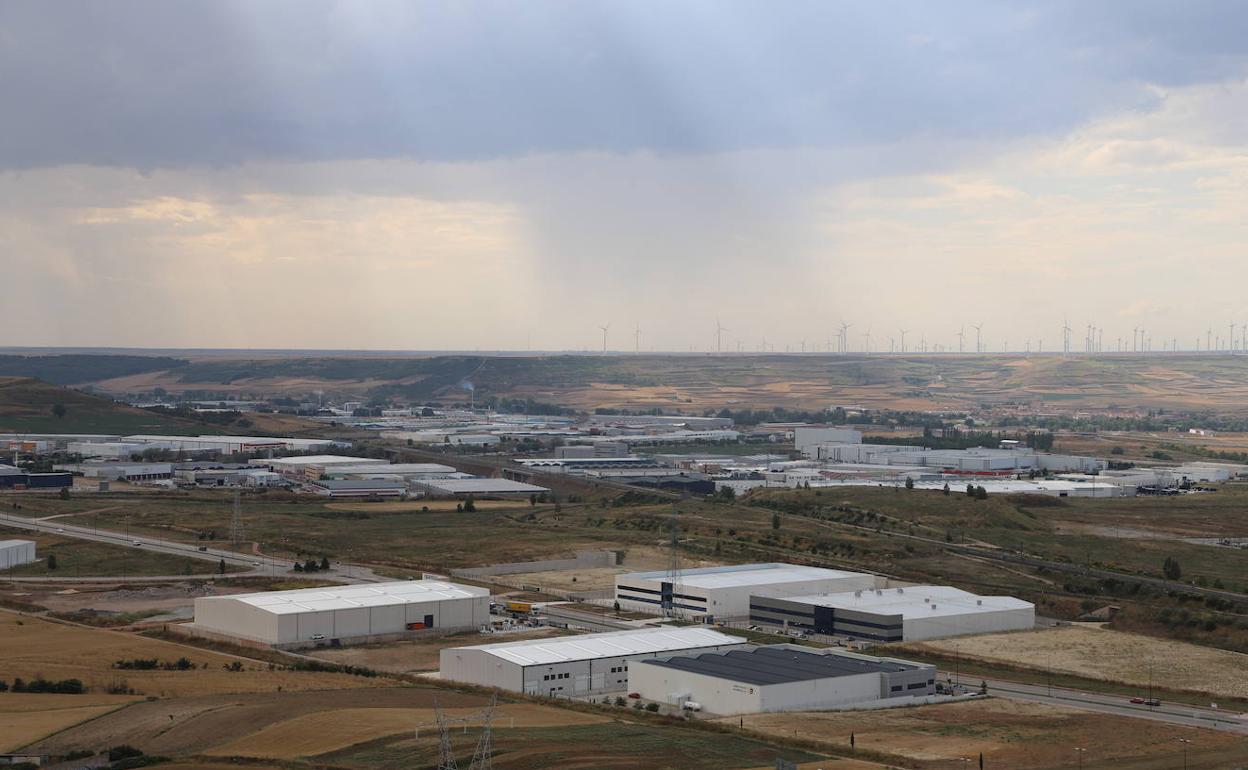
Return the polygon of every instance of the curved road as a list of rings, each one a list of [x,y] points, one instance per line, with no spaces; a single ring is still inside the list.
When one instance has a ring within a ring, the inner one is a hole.
[[[275,558],[258,554],[246,554],[210,547],[200,550],[200,546],[141,535],[131,535],[120,532],[0,513],[0,525],[19,529],[56,534],[149,552],[155,552],[194,558],[217,564],[222,560],[231,565],[246,567],[246,571],[227,573],[228,577],[284,576],[291,573],[292,560]],[[219,578],[220,574],[216,571],[196,575],[81,577],[17,577],[14,581],[37,582],[150,582],[174,580]],[[331,570],[315,573],[318,577],[350,583],[367,582],[381,582],[389,579],[376,575],[368,567],[339,563]]]

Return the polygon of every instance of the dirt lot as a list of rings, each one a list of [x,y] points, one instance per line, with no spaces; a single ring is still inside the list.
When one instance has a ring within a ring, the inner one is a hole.
[[[380,671],[404,673],[433,671],[439,668],[439,652],[446,647],[486,644],[565,635],[570,632],[555,628],[546,628],[523,632],[485,635],[477,633],[459,634],[425,640],[396,642],[391,644],[343,647],[338,649],[326,648],[308,652],[311,656],[337,663],[368,667]]]
[[[1030,632],[985,635],[954,640],[942,640],[902,646],[930,650],[951,654],[956,650],[961,656],[1045,670],[1049,669],[1087,677],[1148,687],[1150,670],[1155,682],[1172,689],[1195,691],[1230,697],[1248,698],[1248,655],[1146,636],[1106,630],[1088,624]]]
[[[229,656],[121,632],[73,626],[0,611],[0,680],[11,681],[15,677],[30,679],[39,676],[54,680],[77,678],[95,695],[122,684],[139,694],[167,697],[222,693],[272,692],[277,690],[332,689],[385,686],[385,681],[332,673],[268,670],[267,665],[244,661],[245,671],[227,672],[223,667],[238,660]],[[117,670],[111,666],[121,659],[155,658],[161,661],[175,661],[185,655],[198,667],[187,671]]]
[[[649,546],[634,546],[626,550],[622,564],[616,567],[549,571],[506,575],[501,577],[510,583],[540,586],[546,590],[561,592],[593,591],[613,589],[615,577],[624,573],[664,569],[668,566],[670,555],[665,549]],[[713,566],[713,562],[690,557],[685,560],[684,567],[688,569],[705,566]]]
[[[12,751],[73,725],[96,717],[135,701],[137,697],[100,694],[67,695],[63,694],[35,694],[6,692],[0,694],[0,721],[3,725],[0,735],[0,751]]]
[[[1070,767],[1074,761],[1073,746],[1087,747],[1086,766],[1099,767],[1099,761],[1113,760],[1113,767],[1136,767],[1127,760],[1181,755],[1178,738],[1192,739],[1202,752],[1216,753],[1226,759],[1248,759],[1248,748],[1241,737],[1210,731],[1178,727],[1039,704],[995,699],[876,711],[763,714],[744,717],[745,727],[780,736],[801,735],[806,738],[846,746],[852,732],[858,747],[924,763],[923,768],[963,768],[958,757],[976,757],[982,751],[986,767],[1020,770]],[[1194,767],[1233,767],[1229,765],[1193,765]]]
[[[322,754],[386,736],[413,732],[419,725],[432,733],[436,731],[434,710],[430,708],[358,708],[326,711],[301,716],[276,724],[207,752],[211,755],[285,759]],[[594,724],[609,721],[606,717],[533,704],[506,704],[496,709],[494,726],[499,729]],[[479,708],[446,708],[443,713],[450,719],[471,717],[481,712]]]

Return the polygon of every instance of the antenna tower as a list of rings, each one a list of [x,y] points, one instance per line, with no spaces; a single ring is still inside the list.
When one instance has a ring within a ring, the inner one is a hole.
[[[667,617],[677,617],[681,615],[676,605],[677,595],[682,593],[682,571],[679,546],[679,529],[678,510],[674,510],[670,523],[669,560],[668,571],[668,578],[672,588],[672,598],[669,602],[670,606],[664,608]]]

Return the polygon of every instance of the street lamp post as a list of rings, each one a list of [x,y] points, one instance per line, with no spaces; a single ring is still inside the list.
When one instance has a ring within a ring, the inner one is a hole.
[[[1179,742],[1183,745],[1183,764],[1184,770],[1187,770],[1188,766],[1188,745],[1192,743],[1192,739],[1178,738]]]
[[[1073,750],[1077,753],[1078,761],[1078,766],[1081,770],[1083,766],[1083,757],[1087,750],[1087,748],[1077,747]]]

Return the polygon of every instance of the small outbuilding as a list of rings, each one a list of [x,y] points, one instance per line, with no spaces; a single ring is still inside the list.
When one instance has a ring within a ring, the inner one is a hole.
[[[7,569],[36,561],[36,545],[34,541],[14,539],[0,541],[0,570]]]

